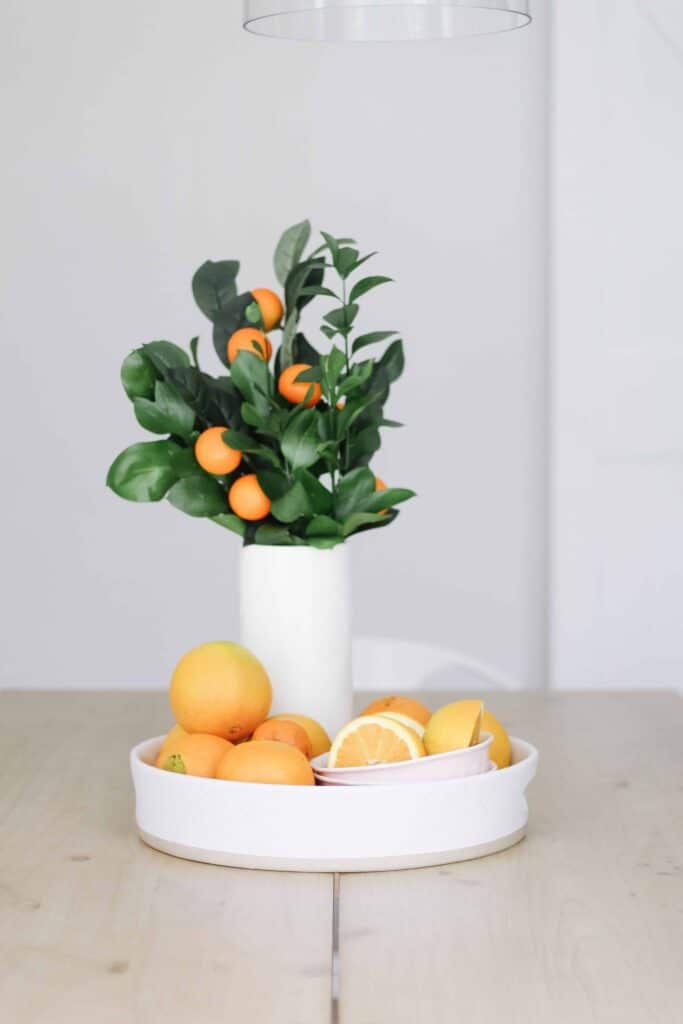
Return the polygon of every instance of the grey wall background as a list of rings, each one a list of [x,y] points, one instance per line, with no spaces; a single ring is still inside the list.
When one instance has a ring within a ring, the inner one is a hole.
[[[543,682],[545,619],[545,82],[546,43],[541,4],[533,27],[517,33],[445,44],[343,48],[281,43],[250,37],[240,29],[238,3],[164,1],[4,0],[0,38],[4,156],[0,173],[2,220],[3,499],[0,509],[3,556],[3,686],[163,686],[179,653],[199,641],[236,635],[238,541],[208,524],[188,519],[169,507],[124,504],[103,487],[112,455],[142,435],[118,383],[118,367],[128,349],[161,336],[184,343],[200,330],[206,365],[215,368],[207,323],[193,305],[188,281],[205,258],[241,257],[243,287],[274,285],[269,256],[281,229],[306,215],[326,230],[355,235],[364,247],[382,250],[376,267],[399,281],[368,299],[365,325],[402,328],[409,363],[390,410],[407,428],[389,433],[374,467],[388,482],[414,486],[421,496],[387,532],[354,541],[357,630],[443,643],[481,657],[534,686]]]

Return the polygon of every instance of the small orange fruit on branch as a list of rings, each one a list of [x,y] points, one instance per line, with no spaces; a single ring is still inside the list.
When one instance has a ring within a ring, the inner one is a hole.
[[[227,352],[229,364],[234,361],[239,351],[246,350],[256,355],[264,361],[268,361],[272,352],[272,345],[263,331],[253,327],[243,327],[234,332],[228,341]]]
[[[284,312],[283,305],[278,295],[269,289],[265,288],[257,288],[251,290],[251,294],[259,307],[265,331],[269,331],[274,329],[279,326]]]
[[[306,402],[306,408],[312,408],[319,402],[322,396],[321,385],[317,382],[296,381],[298,375],[312,368],[309,364],[297,363],[288,367],[281,373],[278,383],[278,391],[285,399],[293,404],[299,404],[305,401],[310,390],[312,395]]]
[[[228,428],[224,426],[215,426],[205,430],[200,434],[195,443],[195,456],[199,464],[205,471],[215,475],[225,475],[231,473],[240,465],[242,458],[242,452],[231,448],[224,442],[222,435]]]
[[[228,499],[233,512],[242,519],[248,521],[257,521],[266,517],[269,513],[271,506],[271,501],[263,491],[259,484],[256,474],[248,474],[236,480],[232,485],[228,494]]]

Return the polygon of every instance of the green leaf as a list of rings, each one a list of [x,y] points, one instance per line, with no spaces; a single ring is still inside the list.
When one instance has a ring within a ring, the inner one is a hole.
[[[310,237],[311,227],[309,220],[305,220],[288,228],[283,234],[277,244],[274,256],[274,268],[277,279],[282,286],[286,280],[293,267],[299,262]]]
[[[367,360],[353,367],[352,371],[343,381],[338,390],[339,396],[344,396],[362,388],[365,383],[369,380],[374,368],[374,364],[373,360]]]
[[[288,546],[302,542],[299,539],[294,537],[285,527],[281,527],[274,524],[263,524],[256,529],[254,536],[254,542],[261,545]]]
[[[249,324],[263,328],[263,322],[260,308],[257,302],[254,301],[245,307],[245,317]]]
[[[106,483],[118,496],[131,501],[160,501],[177,478],[172,459],[174,453],[179,449],[173,441],[159,441],[137,443],[122,451],[112,463],[107,475]]]
[[[231,429],[223,432],[222,439],[226,446],[234,450],[246,452],[259,452],[263,447],[262,443],[248,434]]]
[[[295,336],[293,344],[293,348],[294,362],[301,362],[309,364],[311,366],[316,366],[320,363],[321,357],[320,353],[309,343],[303,333],[299,332]]]
[[[396,331],[391,330],[387,331],[378,331],[372,332],[359,336],[353,341],[352,348],[352,352],[354,353],[367,346],[384,340],[396,334]]]
[[[376,491],[371,495],[363,499],[361,503],[361,511],[366,512],[375,513],[380,511],[385,508],[390,508],[415,496],[415,492],[409,489],[403,488],[387,488],[382,490]]]
[[[358,311],[358,305],[354,304],[348,304],[333,310],[324,316],[324,320],[336,330],[344,332],[348,331],[352,326]]]
[[[307,492],[301,482],[296,481],[284,495],[272,503],[271,513],[276,520],[287,524],[292,523],[301,518],[311,516],[313,511]]]
[[[343,247],[338,249],[333,261],[336,269],[340,276],[344,279],[352,272],[357,262],[359,254],[358,250],[348,247]]]
[[[285,284],[285,301],[288,317],[295,309],[299,311],[312,300],[313,294],[303,294],[303,289],[308,289],[322,285],[325,269],[325,261],[320,258],[306,260],[295,265],[287,277]]]
[[[328,515],[318,515],[313,518],[307,526],[305,533],[307,537],[341,537],[341,528],[339,523]]]
[[[293,348],[299,316],[296,307],[287,317],[283,331],[281,345],[277,357],[277,367],[278,373],[294,363],[294,355]]]
[[[194,446],[185,448],[179,448],[171,454],[171,464],[178,478],[190,476],[201,473],[201,471],[194,454]]]
[[[338,295],[328,287],[312,285],[314,286],[305,287],[301,288],[300,295],[307,296],[325,296],[334,298],[341,302],[341,300]]]
[[[295,378],[296,382],[311,383],[320,382],[322,378],[322,371],[320,366],[318,365],[299,372]]]
[[[335,260],[339,247],[339,241],[334,236],[322,230],[320,233],[325,240],[326,246],[321,248],[327,247],[331,254],[333,261]]]
[[[345,355],[341,349],[337,346],[333,346],[329,353],[321,359],[323,390],[328,398],[336,386],[339,378],[346,365]]]
[[[270,408],[269,394],[270,382],[268,367],[265,361],[255,354],[241,349],[231,366],[231,378],[244,400],[254,407],[259,414],[266,415]]]
[[[138,398],[152,398],[154,391],[154,386],[157,378],[152,365],[138,348],[129,354],[124,360],[120,372],[121,382],[126,393],[131,400]]]
[[[338,440],[342,439],[350,428],[368,408],[376,402],[376,397],[372,394],[353,398],[349,398],[342,409],[338,413],[336,427],[336,436]]]
[[[285,473],[274,469],[264,469],[257,472],[257,477],[259,484],[264,492],[272,501],[276,501],[281,498],[288,490],[290,483]]]
[[[316,409],[305,409],[297,417],[289,422],[283,433],[281,441],[281,449],[284,456],[292,470],[307,468],[315,463],[318,459],[318,440],[316,424]]]
[[[223,513],[211,517],[212,521],[225,528],[228,529],[242,537],[244,537],[246,530],[245,522],[237,516],[229,513]]]
[[[363,466],[352,470],[340,478],[337,487],[335,501],[335,513],[338,520],[345,521],[353,512],[363,510],[363,502],[375,492],[375,478],[373,473],[367,468]]]
[[[238,426],[240,422],[240,409],[242,398],[232,381],[227,377],[214,378],[193,367],[180,367],[169,370],[166,375],[169,382],[173,385],[184,400],[206,424],[215,425]]]
[[[401,339],[397,339],[386,350],[379,361],[378,365],[386,371],[390,384],[400,377],[404,369],[405,361],[403,346]]]
[[[336,336],[340,332],[335,329],[328,326],[322,325],[321,328],[321,332],[330,340]]]
[[[199,369],[198,356],[198,349],[199,337],[195,335],[190,341],[189,346],[191,355],[191,359],[193,364],[195,368]]]
[[[258,428],[262,428],[266,426],[266,420],[253,406],[246,402],[241,404],[241,415],[246,425]]]
[[[381,439],[377,427],[373,425],[365,427],[356,434],[352,436],[349,442],[350,461],[353,466],[366,466],[381,445]]]
[[[320,233],[328,239],[331,239],[335,246],[346,245],[355,245],[356,241],[354,238],[347,237],[335,239],[323,232]],[[328,241],[318,247],[311,255],[315,256],[329,248]]]
[[[163,381],[157,381],[155,387],[155,395],[154,402],[144,398],[134,398],[134,411],[137,419],[141,426],[152,432],[160,434],[174,434],[184,438],[188,437],[193,430],[195,421],[195,412],[178,394],[174,388]]]
[[[370,525],[376,523],[384,517],[379,512],[375,513],[360,512],[353,514],[346,519],[342,525],[342,536],[347,537],[357,531],[359,527]]]
[[[227,506],[227,496],[225,491],[217,481],[202,473],[182,478],[173,485],[168,493],[167,498],[173,506],[189,515],[197,517],[213,517],[224,512]]]
[[[144,344],[141,349],[145,356],[152,364],[159,374],[163,376],[171,369],[175,367],[190,367],[190,359],[186,352],[178,346],[168,341],[160,340]]]
[[[390,419],[382,418],[379,423],[379,427],[399,428],[405,426],[401,422]]]
[[[229,260],[215,262],[207,260],[195,273],[192,280],[192,290],[195,301],[201,310],[210,321],[215,321],[217,317],[237,294],[236,279],[240,265],[238,261]]]
[[[305,542],[308,546],[319,549],[329,549],[334,547],[343,542],[342,538],[324,537],[312,537]]]
[[[394,279],[384,276],[371,276],[362,279],[355,283],[350,291],[349,301],[353,302],[360,297],[380,285],[391,282]]]
[[[352,269],[352,272],[356,270],[363,264],[368,260],[378,254],[374,251],[357,260],[355,264]]]
[[[305,469],[297,470],[296,477],[301,483],[307,492],[314,514],[326,514],[332,510],[333,504],[333,497],[331,493],[314,474]]]

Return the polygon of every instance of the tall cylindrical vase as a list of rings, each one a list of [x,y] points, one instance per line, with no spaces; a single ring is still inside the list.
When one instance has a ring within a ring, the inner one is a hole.
[[[301,713],[316,719],[333,735],[352,715],[350,570],[347,546],[342,544],[330,549],[278,546],[252,545],[242,548],[240,574],[241,642],[261,660],[270,676],[273,687],[273,713]]]

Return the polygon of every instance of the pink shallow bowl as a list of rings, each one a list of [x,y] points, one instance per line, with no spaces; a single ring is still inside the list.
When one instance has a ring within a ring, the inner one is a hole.
[[[369,766],[327,769],[327,753],[310,761],[317,780],[321,785],[380,785],[443,781],[481,774],[489,770],[489,748],[493,739],[492,734],[484,732],[482,741],[473,746],[448,752],[390,764],[378,764]]]

